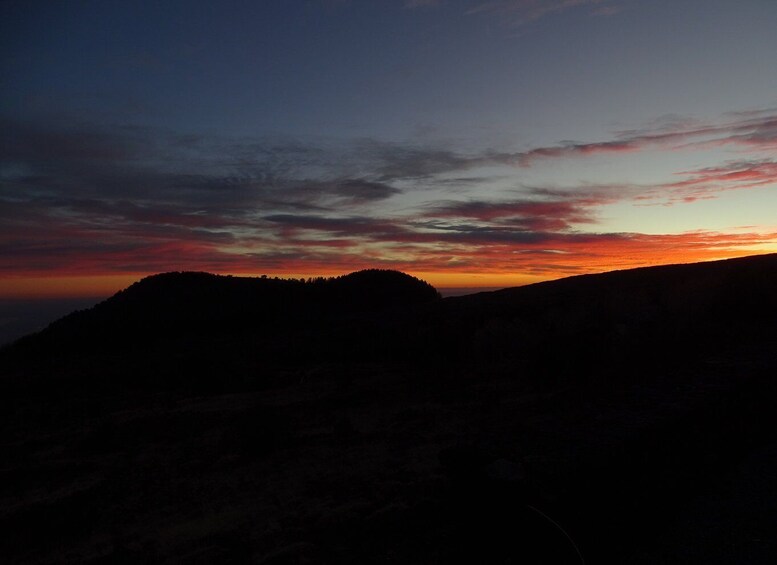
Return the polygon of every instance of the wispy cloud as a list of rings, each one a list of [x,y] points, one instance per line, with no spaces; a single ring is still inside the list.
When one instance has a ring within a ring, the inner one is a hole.
[[[719,124],[675,123],[657,129],[631,130],[622,132],[613,139],[595,142],[565,143],[554,146],[538,147],[525,152],[513,154],[515,161],[523,166],[528,166],[541,159],[586,156],[615,153],[635,152],[658,148],[665,149],[696,149],[712,147],[733,146],[759,151],[769,151],[777,149],[777,114],[770,113],[753,117],[745,116],[740,119]]]
[[[749,160],[731,161],[718,166],[703,168],[677,173],[687,178],[654,187],[637,196],[636,200],[657,200],[666,203],[684,202],[689,203],[697,200],[713,198],[719,193],[732,190],[754,188],[773,184],[777,185],[777,161],[769,159]]]
[[[682,150],[703,150],[716,147],[727,147],[744,151],[768,154],[777,149],[777,113],[770,110],[749,113],[721,123],[705,123],[675,116],[659,122],[652,128],[627,130],[615,133],[612,138],[599,141],[567,142],[515,152],[493,150],[474,154],[462,154],[449,149],[363,140],[358,149],[362,157],[370,161],[379,179],[386,182],[399,180],[428,179],[437,175],[496,165],[530,167],[546,160],[627,154],[653,150],[669,151]]]
[[[83,125],[28,124],[4,120],[0,140],[0,275],[145,273],[175,269],[209,270],[219,272],[337,272],[373,265],[411,270],[466,270],[489,273],[521,271],[550,276],[594,270],[747,254],[762,242],[777,242],[769,228],[733,234],[704,231],[677,234],[601,233],[598,221],[601,207],[620,201],[642,204],[692,202],[728,190],[760,187],[777,181],[777,162],[768,155],[774,146],[777,118],[772,111],[733,116],[722,124],[705,124],[672,117],[645,129],[618,133],[605,141],[534,148],[524,152],[496,151],[465,154],[446,147],[364,140],[338,142],[192,136],[141,128],[100,128]],[[748,153],[745,157],[677,173],[677,178],[653,186],[617,185],[528,186],[518,179],[526,166],[548,160],[601,154],[614,156],[654,148],[702,147],[714,143]],[[496,177],[513,188],[495,193],[481,189]],[[387,206],[411,195],[408,206]]]
[[[0,129],[0,195],[23,199],[47,198],[50,205],[63,205],[67,202],[76,207],[84,200],[116,201],[129,200],[136,206],[181,206],[184,212],[209,211],[245,217],[247,210],[287,208],[291,209],[354,206],[390,198],[402,192],[387,181],[378,180],[379,172],[368,179],[353,168],[345,171],[332,164],[337,158],[323,148],[289,141],[244,139],[235,140],[179,135],[170,132],[137,128],[58,127],[18,123],[3,119]]]
[[[590,224],[595,223],[594,209],[614,200],[611,196],[600,195],[590,195],[570,193],[562,196],[558,193],[554,199],[523,199],[503,201],[497,200],[471,200],[455,202],[437,202],[424,216],[430,218],[442,219],[449,218],[461,218],[501,224],[501,225],[535,231],[563,231],[571,229],[575,224]],[[541,192],[534,190],[535,196]]]

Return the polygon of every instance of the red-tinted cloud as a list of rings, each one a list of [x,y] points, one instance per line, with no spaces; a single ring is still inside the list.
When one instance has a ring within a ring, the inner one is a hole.
[[[597,142],[573,143],[534,148],[528,151],[511,155],[503,155],[503,161],[513,160],[523,166],[529,166],[539,159],[586,156],[604,154],[625,153],[657,148],[702,148],[712,146],[738,146],[753,150],[770,150],[777,149],[777,115],[771,114],[752,117],[743,117],[739,120],[717,125],[702,125],[680,124],[656,130],[635,130],[624,132],[616,139]]]
[[[385,241],[380,248],[347,254],[340,253],[332,254],[314,252],[306,248],[283,254],[256,254],[257,262],[277,272],[342,272],[374,265],[414,272],[420,271],[444,273],[476,273],[488,279],[488,275],[502,276],[507,273],[531,274],[543,278],[554,278],[568,275],[661,264],[692,262],[753,254],[753,247],[766,242],[777,244],[777,232],[728,234],[708,231],[699,231],[677,234],[549,234],[535,241],[525,241],[518,244],[507,241],[459,238],[458,241],[439,239],[434,243],[423,243],[412,246]]]
[[[534,231],[561,231],[569,229],[573,224],[589,224],[596,221],[592,209],[612,201],[612,197],[601,195],[581,195],[573,193],[551,199],[526,199],[506,201],[493,201],[475,200],[440,203],[424,214],[425,217],[441,219],[450,218],[461,218],[472,219],[484,222],[499,222],[504,225],[510,225]]]
[[[664,184],[644,190],[639,196],[634,198],[639,201],[656,201],[670,204],[680,202],[690,203],[697,200],[713,198],[720,192],[733,190],[755,188],[773,184],[777,184],[777,161],[766,159],[764,160],[749,160],[729,162],[719,166],[702,168],[677,173],[687,178],[681,180]]]
[[[650,264],[720,258],[748,254],[768,243],[777,247],[777,236],[770,227],[744,234],[705,232],[657,235],[593,232],[600,206],[633,198],[637,187],[591,186],[564,189],[523,188],[492,200],[484,190],[477,198],[434,199],[454,172],[490,165],[568,156],[643,150],[647,147],[716,141],[743,147],[769,148],[773,142],[775,122],[772,112],[737,116],[724,126],[701,126],[677,122],[651,131],[626,133],[612,141],[535,149],[524,153],[491,152],[464,156],[449,150],[394,143],[366,142],[337,161],[321,147],[253,143],[219,144],[207,139],[186,139],[145,131],[92,132],[82,129],[62,131],[13,125],[19,144],[4,130],[0,147],[0,273],[3,277],[125,274],[180,270],[203,270],[226,273],[340,273],[373,265],[417,272],[503,274],[524,272],[547,278],[568,274]],[[677,203],[711,196],[718,191],[763,186],[776,181],[777,161],[755,157],[683,172],[677,181],[642,189],[639,198]],[[383,203],[412,189],[429,195],[416,207],[388,213]],[[487,177],[455,177],[455,190],[471,189],[491,180]],[[162,157],[151,155],[146,146],[154,146]]]

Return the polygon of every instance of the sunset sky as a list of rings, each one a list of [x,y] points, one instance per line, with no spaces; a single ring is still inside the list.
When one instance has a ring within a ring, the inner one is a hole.
[[[587,272],[777,252],[777,1],[771,0],[466,0],[65,1],[5,0],[0,6],[0,298],[106,296],[147,274],[175,270],[293,277],[341,274],[368,267],[400,269],[442,287],[503,287]]]

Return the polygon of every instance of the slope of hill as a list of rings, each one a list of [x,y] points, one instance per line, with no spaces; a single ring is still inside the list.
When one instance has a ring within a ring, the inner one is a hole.
[[[95,339],[108,332],[119,334],[134,332],[156,335],[166,331],[216,333],[233,330],[250,331],[252,326],[267,323],[281,324],[291,319],[303,319],[317,316],[336,317],[408,306],[436,300],[440,296],[431,285],[403,273],[377,269],[361,271],[337,278],[308,280],[232,277],[199,272],[172,272],[147,277],[92,308],[74,313],[56,322],[35,338],[41,340],[56,334],[78,335],[86,339]]]
[[[222,388],[239,383],[240,388],[263,386],[263,377],[271,381],[279,365],[301,365],[347,357],[350,361],[368,358],[389,327],[397,327],[405,313],[440,300],[437,292],[430,284],[400,272],[372,269],[330,279],[296,280],[233,277],[191,272],[161,274],[145,278],[90,309],[75,312],[55,322],[41,332],[25,337],[1,351],[7,366],[17,368],[27,376],[12,383],[26,389],[59,391],[59,386],[109,390],[145,389],[150,378],[156,387]],[[213,374],[215,366],[221,367],[220,375]]]
[[[27,563],[176,562],[345,563],[489,563],[536,562],[536,554],[553,563],[773,563],[777,550],[772,534],[777,505],[772,477],[777,473],[777,415],[772,408],[777,398],[777,254],[701,264],[668,266],[579,277],[489,293],[442,299],[429,285],[400,273],[369,271],[317,282],[230,278],[198,273],[173,273],[147,278],[94,308],[70,316],[0,352],[0,405],[3,458],[0,487],[0,558]]]

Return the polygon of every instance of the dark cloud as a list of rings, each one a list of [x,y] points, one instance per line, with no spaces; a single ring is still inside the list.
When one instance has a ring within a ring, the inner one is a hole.
[[[406,235],[410,233],[408,229],[400,223],[373,217],[331,217],[316,215],[275,214],[262,218],[266,221],[284,228],[281,234],[286,236],[299,230],[309,230],[327,233],[333,237],[359,237],[377,240],[403,240]]]
[[[333,184],[332,192],[353,202],[369,202],[386,199],[394,195],[401,193],[401,190],[385,183],[375,182],[359,179],[347,179]]]
[[[494,165],[529,166],[538,160],[640,151],[654,147],[671,148],[716,145],[736,145],[758,150],[777,148],[777,115],[755,113],[721,125],[702,125],[674,118],[651,130],[633,130],[619,134],[617,139],[534,148],[523,152],[485,152],[467,155],[449,149],[363,140],[348,146],[311,145],[292,140],[221,139],[136,128],[90,128],[83,125],[48,127],[5,120],[0,149],[4,195],[43,194],[71,197],[113,198],[156,203],[175,203],[233,214],[245,210],[320,210],[333,207],[356,206],[387,200],[401,193],[397,183],[436,186],[484,182],[482,176],[447,178],[450,174]]]
[[[45,126],[38,124],[23,124],[6,120],[0,140],[0,160],[4,173],[4,188],[6,192],[16,187],[35,188],[51,193],[67,194],[72,197],[95,193],[101,197],[141,198],[156,202],[185,200],[187,204],[198,202],[213,205],[229,202],[239,206],[288,203],[291,207],[324,205],[329,198],[341,205],[385,199],[399,193],[399,189],[373,179],[343,176],[334,163],[336,157],[322,148],[286,141],[245,139],[227,140],[137,128],[103,128],[80,126]]]
[[[505,201],[494,201],[474,200],[440,203],[424,214],[428,217],[441,218],[469,218],[486,222],[508,223],[514,226],[532,230],[550,230],[561,231],[570,229],[572,224],[591,223],[595,221],[592,208],[610,202],[612,198],[590,197],[566,194],[564,199],[544,200],[535,199],[531,200],[525,199]]]
[[[379,182],[356,178],[345,178],[328,181],[312,180],[286,183],[284,190],[287,200],[292,197],[297,198],[299,202],[312,202],[329,200],[331,204],[339,207],[343,205],[354,206],[378,202],[402,193],[402,190],[387,183]]]
[[[677,121],[665,124],[656,129],[632,130],[620,133],[617,139],[585,143],[567,143],[555,146],[540,147],[512,155],[513,161],[523,166],[528,166],[538,159],[549,158],[572,157],[631,152],[657,148],[699,148],[721,146],[743,146],[748,149],[763,150],[772,150],[777,148],[777,115],[772,113],[764,115],[745,116],[733,121],[721,124],[700,124],[690,121]],[[505,156],[506,160],[511,156]]]
[[[362,217],[329,217],[314,215],[279,214],[265,217],[264,220],[277,225],[281,230],[277,232],[285,237],[299,234],[301,230],[321,232],[329,237],[346,237],[385,243],[450,244],[480,245],[484,244],[525,243],[536,243],[549,240],[560,241],[567,237],[581,238],[589,236],[585,234],[569,234],[532,228],[530,220],[524,226],[517,222],[513,225],[497,224],[478,224],[455,221],[425,220],[390,220],[382,218]],[[535,224],[544,227],[551,226],[552,222],[539,220]]]
[[[492,225],[482,225],[462,223],[448,223],[430,222],[422,225],[428,230],[432,230],[435,240],[468,245],[507,244],[534,244],[547,241],[556,238],[557,234],[549,233],[528,229],[523,226],[517,227],[512,227]]]
[[[373,140],[360,140],[355,148],[357,159],[370,167],[379,180],[383,182],[389,182],[401,180],[414,180],[427,179],[439,174],[465,170],[481,165],[491,161],[483,155],[465,156],[448,149],[444,149],[406,144],[381,142]]]
[[[362,140],[359,147],[360,156],[372,165],[372,169],[382,181],[389,182],[401,180],[427,180],[440,175],[497,165],[528,167],[540,160],[638,152],[651,149],[678,149],[682,148],[699,149],[718,146],[737,146],[752,150],[770,151],[777,148],[777,115],[768,111],[754,112],[731,121],[719,124],[706,124],[676,116],[670,117],[656,123],[654,128],[619,132],[613,139],[591,142],[566,142],[551,146],[536,147],[525,151],[513,152],[489,151],[468,155],[445,149]]]
[[[339,270],[378,264],[400,268],[422,264],[426,270],[470,268],[491,272],[536,267],[538,255],[548,259],[548,269],[579,269],[583,258],[607,263],[608,269],[626,265],[623,252],[644,258],[660,253],[675,257],[672,245],[685,245],[702,257],[704,245],[737,249],[774,236],[754,233],[744,237],[695,234],[672,240],[638,234],[602,234],[578,231],[583,224],[595,224],[599,207],[620,200],[672,203],[710,197],[722,190],[763,186],[777,181],[777,163],[771,159],[744,159],[678,173],[679,180],[649,187],[581,185],[563,188],[521,186],[498,197],[450,199],[454,189],[475,189],[497,179],[474,169],[497,165],[531,165],[536,160],[699,144],[718,144],[758,150],[774,147],[777,118],[770,112],[736,116],[726,124],[708,125],[671,118],[642,131],[622,132],[612,140],[537,148],[522,152],[484,152],[465,155],[448,148],[366,140],[350,143],[323,141],[305,143],[292,139],[231,139],[138,128],[99,128],[86,125],[28,124],[6,120],[0,139],[0,271],[7,273],[62,273],[149,272],[174,269],[201,269],[225,272],[250,272],[274,266],[292,273],[328,268]],[[398,211],[383,204],[408,192],[429,189],[430,197]]]
[[[251,228],[257,215],[274,211],[318,211],[373,203],[390,198],[402,192],[388,183],[364,178],[335,177],[327,180],[327,159],[321,149],[290,142],[246,140],[225,140],[135,128],[108,129],[95,127],[28,124],[5,120],[0,141],[0,198],[6,203],[23,203],[26,210],[34,210],[43,223],[93,225],[97,222],[110,222],[116,229],[133,223],[149,232],[152,226],[176,226],[182,229],[218,229]],[[325,178],[310,179],[305,176],[317,172]]]

